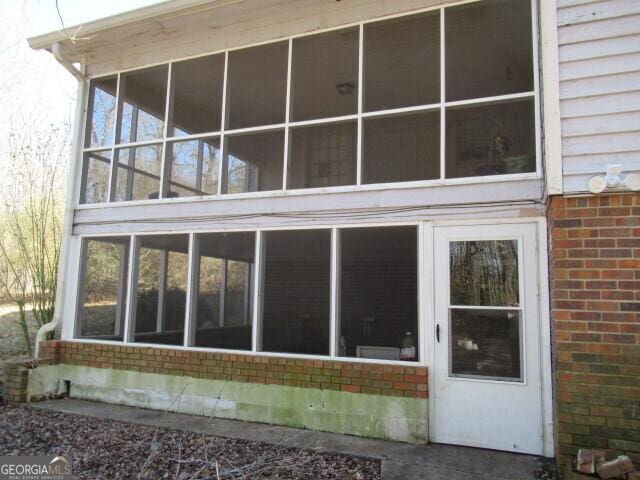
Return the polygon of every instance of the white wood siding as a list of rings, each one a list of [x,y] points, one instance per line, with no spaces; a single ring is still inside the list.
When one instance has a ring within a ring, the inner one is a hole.
[[[569,194],[587,191],[588,177],[604,172],[608,163],[622,163],[625,172],[640,171],[640,0],[557,0],[557,11],[559,54],[560,100],[564,191]]]

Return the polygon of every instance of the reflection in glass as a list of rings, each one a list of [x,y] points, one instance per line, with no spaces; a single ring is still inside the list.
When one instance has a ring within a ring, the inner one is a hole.
[[[440,24],[439,11],[402,17],[385,21],[364,24],[364,110],[370,111],[429,104],[440,102]]]
[[[103,203],[108,201],[108,192],[111,161],[111,150],[100,151],[85,153],[84,158],[85,166],[83,183],[80,201],[81,204]]]
[[[182,196],[209,195],[217,194],[220,156],[219,145],[219,138],[177,142],[171,143],[171,161],[168,197]]]
[[[518,240],[494,240],[490,241],[450,241],[450,279],[451,305],[494,306],[519,306],[518,245]]]
[[[118,167],[116,173],[116,188],[114,197],[115,201],[154,199],[158,198],[160,183],[160,175],[162,160],[162,147],[158,144],[149,146],[135,147],[120,149],[116,149],[116,160]]]
[[[450,310],[450,328],[451,334],[450,353],[451,357],[450,366],[450,375],[464,377],[484,377],[488,379],[492,379],[517,381],[522,379],[520,323],[520,312],[516,311],[492,310],[471,310],[454,308]]]
[[[446,91],[447,101],[452,101],[533,91],[533,68],[531,6],[531,0],[490,0],[452,7],[445,10],[445,19]]]
[[[265,257],[263,305],[263,351],[325,355],[329,354],[330,296],[330,230],[297,230],[295,231],[270,231],[264,233],[265,244]]]
[[[223,185],[223,193],[236,193],[275,190],[282,190],[282,184],[284,153],[284,133],[281,129],[276,131],[262,132],[226,137],[225,161],[226,181]]]
[[[405,227],[365,228],[350,228],[340,230],[340,277],[339,356],[418,361],[416,340],[417,336],[418,316],[417,227]],[[410,345],[404,350],[408,336],[414,342],[412,350]]]
[[[141,238],[138,266],[138,282],[136,288],[136,309],[134,321],[135,331],[134,342],[179,345],[184,343],[184,330],[188,263],[188,235],[154,235]]]
[[[224,54],[217,54],[179,62],[172,63],[172,91],[173,101],[172,116],[169,122],[168,136],[181,136],[216,131],[220,130],[221,118],[222,95],[224,71]]]
[[[119,121],[120,127],[119,143],[125,143],[158,139],[163,136],[166,99],[167,93],[167,65],[149,69],[121,74],[121,83],[120,87],[123,100],[121,120]]]
[[[535,161],[535,128],[534,103],[533,99],[528,99],[493,104],[448,108],[446,112],[446,178],[453,178],[534,172],[536,168]]]
[[[228,109],[227,107],[228,123],[227,128],[234,129],[264,125],[284,123],[285,115],[288,50],[288,42],[278,42],[229,52],[228,63],[227,94]]]
[[[88,124],[85,145],[88,147],[105,146],[112,145],[114,140],[114,132],[116,112],[116,103],[117,77],[110,77],[92,80],[90,84]]]
[[[236,232],[226,233],[199,234],[200,255],[199,262],[199,281],[197,287],[196,324],[196,346],[247,350],[251,349],[253,289],[253,278],[255,243],[255,233]]]
[[[366,184],[434,179],[440,177],[440,114],[438,110],[406,115],[375,118],[364,120],[363,156],[363,172],[362,181]]]
[[[292,85],[291,95],[292,121],[299,121],[353,114],[357,113],[358,63],[358,40],[359,34],[357,27],[293,39],[292,62]]]
[[[307,188],[351,185],[356,183],[356,155],[357,147],[356,142],[357,128],[356,121],[332,124],[293,128],[290,131],[291,147],[288,188]]]
[[[129,238],[119,238],[106,237],[97,239],[87,239],[85,249],[83,276],[81,280],[81,294],[82,302],[78,312],[78,326],[77,336],[84,338],[93,338],[107,340],[122,340],[124,323],[129,249]]]

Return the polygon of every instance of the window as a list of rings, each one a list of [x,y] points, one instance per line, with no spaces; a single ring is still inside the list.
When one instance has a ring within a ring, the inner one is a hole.
[[[158,198],[160,185],[160,174],[162,162],[162,147],[158,145],[148,145],[150,146],[132,147],[115,150],[117,164],[115,190],[115,201],[152,199]]]
[[[186,310],[186,300],[188,261],[188,235],[154,235],[141,237],[138,258],[135,312],[133,320],[134,342],[176,345],[183,345]]]
[[[111,158],[112,154],[111,150],[101,150],[84,153],[84,162],[83,185],[81,189],[81,196],[80,203],[102,203],[108,201],[108,193],[109,181],[111,170]]]
[[[322,355],[329,354],[330,298],[330,266],[331,234],[330,230],[299,230],[297,231],[272,231],[263,233],[265,262],[264,269],[262,331],[262,350],[273,352],[300,353]]]
[[[340,230],[340,297],[339,332],[337,354],[341,356],[414,361],[418,361],[418,294],[417,283],[418,279],[417,228],[413,226],[408,227],[350,228]]]
[[[450,375],[458,377],[487,378],[497,380],[519,381],[523,378],[521,326],[518,256],[518,240],[493,240],[489,241],[450,241],[450,330],[451,334],[450,351]]]
[[[109,77],[91,81],[90,86],[88,113],[87,137],[84,144],[88,147],[110,146],[114,140],[114,136],[116,116],[116,107],[117,77]]]
[[[304,188],[323,187],[355,184],[356,178],[356,145],[357,127],[355,122],[340,123],[299,127],[291,130],[292,155],[290,160],[289,181],[289,188]]]
[[[171,142],[170,146],[171,152],[171,162],[169,174],[169,190],[166,196],[170,198],[200,195],[209,195],[216,194],[218,190],[218,182],[220,159],[219,138],[203,139]]]
[[[172,106],[169,123],[168,136],[183,136],[208,132],[219,131],[221,126],[222,99],[224,75],[224,54],[219,54],[186,61],[177,62],[172,65]]]
[[[291,96],[293,121],[299,121],[353,114],[357,113],[358,85],[358,28],[349,29],[302,37],[293,40],[292,79],[292,89]]]
[[[227,128],[233,129],[283,123],[285,119],[286,87],[288,48],[287,41],[234,51],[229,53],[228,68],[228,123]]]
[[[132,343],[176,345],[248,351],[391,360],[418,361],[418,227],[412,226],[359,227],[286,230],[144,235],[139,236],[87,238],[82,241],[81,270],[75,333],[75,338],[95,338]],[[457,277],[452,274],[452,285],[463,285],[452,298],[452,309],[461,310],[455,315],[475,315],[479,305],[489,315],[500,315],[503,309],[494,306],[505,304],[517,312],[517,268],[510,256],[513,248],[507,241],[487,247],[477,242],[469,248],[489,252],[475,257],[458,248],[454,255]],[[490,279],[497,278],[507,286],[502,291],[484,279],[485,258],[498,257],[491,265]],[[469,287],[468,278],[480,278],[478,285]],[[332,321],[335,327],[335,345],[331,344]],[[125,308],[129,297],[130,308]]]
[[[223,193],[236,193],[275,190],[282,190],[282,167],[284,159],[284,132],[280,130],[266,132],[260,132],[252,134],[242,134],[226,137],[225,159],[224,166],[226,174]]]
[[[201,234],[197,236],[199,245],[198,278],[196,310],[196,331],[195,346],[247,350],[251,350],[255,240],[255,233],[239,233],[221,233]]]
[[[120,85],[122,101],[122,112],[119,123],[119,143],[136,142],[161,139],[163,135],[165,113],[168,66],[162,66],[146,70],[126,73],[121,75]]]
[[[364,161],[362,182],[366,184],[434,179],[440,177],[440,111],[428,111],[426,112],[397,116],[369,118],[364,121],[364,138],[363,155]]]
[[[80,280],[81,290],[80,294],[76,332],[76,337],[109,340],[123,340],[128,271],[129,249],[129,237],[103,237],[83,240],[82,274]]]
[[[402,17],[386,21],[369,23],[364,25],[364,81],[365,111],[373,111],[438,103],[440,99],[440,17],[438,11]]]
[[[93,203],[164,198],[222,195],[366,185],[381,185],[423,181],[422,185],[455,183],[461,178],[535,174],[537,169],[538,123],[532,0],[480,0],[459,5],[434,7],[430,10],[291,38],[91,80],[80,203]],[[100,165],[98,157],[114,164],[112,181],[103,182],[108,164]]]

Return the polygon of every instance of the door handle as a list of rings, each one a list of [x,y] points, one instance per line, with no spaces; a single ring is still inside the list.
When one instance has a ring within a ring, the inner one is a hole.
[[[438,323],[436,326],[436,339],[439,344],[440,341],[440,326]]]

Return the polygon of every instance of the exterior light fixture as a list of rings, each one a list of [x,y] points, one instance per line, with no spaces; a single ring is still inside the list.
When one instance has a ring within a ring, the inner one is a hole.
[[[607,166],[606,173],[604,176],[599,175],[591,177],[588,182],[588,188],[590,192],[595,194],[600,193],[608,189],[640,191],[640,174],[632,173],[625,176],[622,175],[622,164],[611,164]]]
[[[346,83],[337,84],[336,89],[339,95],[344,96],[350,95],[353,93],[354,89],[354,84],[350,82],[346,82]]]

